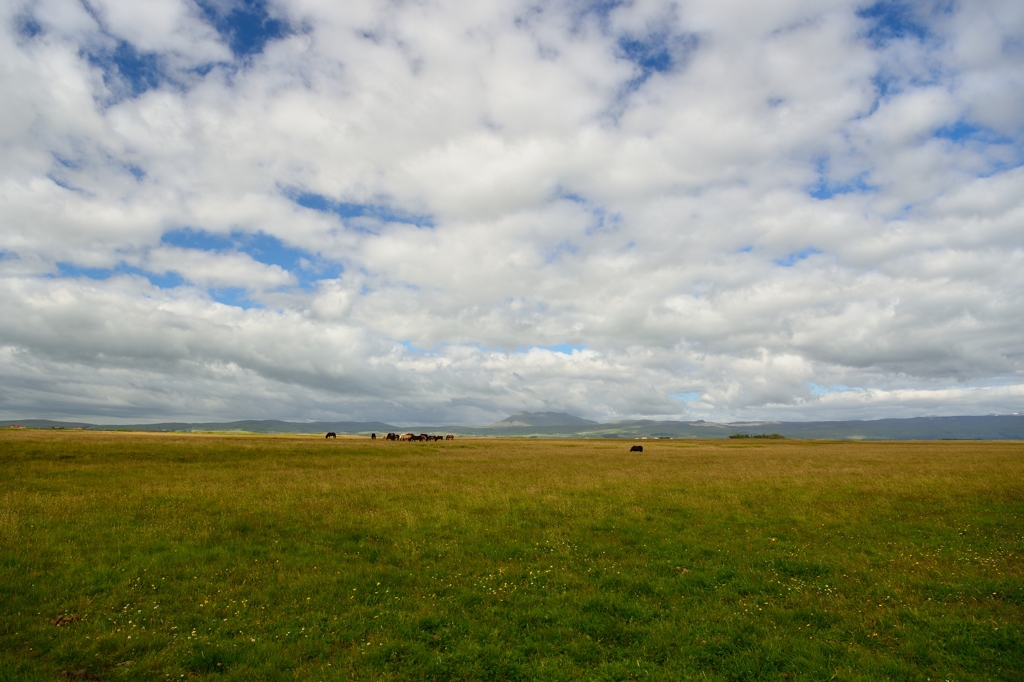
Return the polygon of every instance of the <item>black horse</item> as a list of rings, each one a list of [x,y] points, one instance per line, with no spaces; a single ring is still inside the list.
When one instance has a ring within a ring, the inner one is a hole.
[[[335,432],[328,432],[325,437],[326,439],[337,438],[337,436]]]
[[[631,447],[630,452],[643,452],[643,446],[639,445],[635,445]]]

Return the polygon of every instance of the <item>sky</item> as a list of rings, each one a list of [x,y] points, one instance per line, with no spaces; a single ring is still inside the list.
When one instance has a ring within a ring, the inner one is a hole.
[[[0,416],[120,422],[251,419],[386,421],[395,424],[488,424],[517,411],[563,411],[599,421],[639,418],[718,421],[859,419],[1024,412],[1024,4],[1017,0],[858,3],[844,0],[544,1],[346,0],[5,0],[0,12]]]

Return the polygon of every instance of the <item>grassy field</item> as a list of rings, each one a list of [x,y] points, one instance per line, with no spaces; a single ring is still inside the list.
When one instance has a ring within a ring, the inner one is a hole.
[[[20,431],[0,432],[0,680],[634,679],[1024,680],[1024,444],[987,442],[645,441],[643,455],[627,453],[634,441],[463,440],[410,444],[343,438]]]

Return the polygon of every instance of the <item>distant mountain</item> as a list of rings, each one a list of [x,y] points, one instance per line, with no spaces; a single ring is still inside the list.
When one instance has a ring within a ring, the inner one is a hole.
[[[539,412],[533,413],[520,411],[501,421],[492,424],[490,428],[523,427],[574,426],[584,427],[598,424],[598,422],[588,420],[565,413],[547,412]]]
[[[902,418],[865,421],[794,422],[769,421],[728,423],[638,420],[599,423],[564,413],[536,413],[520,412],[490,426],[411,426],[399,427],[379,422],[291,422],[276,420],[257,420],[205,423],[108,424],[100,425],[78,422],[29,419],[0,421],[0,428],[15,424],[34,429],[66,429],[201,432],[247,432],[273,434],[322,434],[331,431],[341,434],[362,434],[396,432],[452,433],[461,436],[567,438],[724,438],[734,434],[758,435],[776,433],[789,438],[849,440],[1024,440],[1024,415],[1006,415]]]

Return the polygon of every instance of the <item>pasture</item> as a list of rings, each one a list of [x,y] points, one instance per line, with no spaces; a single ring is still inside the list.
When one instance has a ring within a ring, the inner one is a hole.
[[[647,679],[1021,680],[1024,666],[1024,442],[838,442],[781,440],[645,441],[643,454],[629,454],[633,440],[457,440],[437,443],[400,443],[341,437],[13,431],[0,431],[0,681],[20,680]]]

